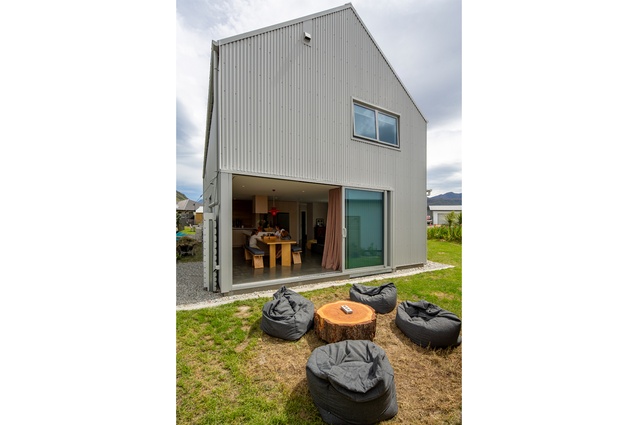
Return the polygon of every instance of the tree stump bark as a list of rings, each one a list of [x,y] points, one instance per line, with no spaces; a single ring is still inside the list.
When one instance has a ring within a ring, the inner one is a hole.
[[[376,330],[376,314],[373,308],[363,304],[347,300],[343,300],[324,305],[315,311],[314,318],[314,326],[317,336],[328,343],[332,343],[344,340],[368,340],[373,341]],[[340,307],[345,304],[353,310],[352,314],[346,314]]]

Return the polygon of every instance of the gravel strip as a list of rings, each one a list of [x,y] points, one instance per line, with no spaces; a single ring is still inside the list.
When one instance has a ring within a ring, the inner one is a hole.
[[[219,293],[209,292],[203,289],[203,262],[188,262],[186,263],[177,263],[176,284],[176,292],[177,310],[190,310],[213,307],[234,302],[238,300],[272,297],[273,289],[245,294],[225,296]],[[325,282],[313,284],[290,286],[297,293],[334,286],[341,286],[346,284],[363,283],[375,280],[407,276],[437,270],[450,268],[454,266],[428,261],[424,267],[404,269],[391,273],[348,279],[332,282]]]

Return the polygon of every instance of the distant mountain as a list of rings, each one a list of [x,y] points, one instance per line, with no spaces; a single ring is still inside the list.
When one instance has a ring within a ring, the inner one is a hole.
[[[176,202],[182,201],[183,200],[187,200],[188,198],[187,196],[178,191],[176,191]]]
[[[431,197],[429,197],[427,201],[428,205],[462,205],[462,193],[457,193],[449,192],[444,194]]]

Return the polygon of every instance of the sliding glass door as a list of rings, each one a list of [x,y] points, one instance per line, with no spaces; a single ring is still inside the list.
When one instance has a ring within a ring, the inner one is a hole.
[[[383,266],[385,262],[385,241],[384,192],[353,189],[345,189],[345,220],[346,234],[345,269],[375,266]]]

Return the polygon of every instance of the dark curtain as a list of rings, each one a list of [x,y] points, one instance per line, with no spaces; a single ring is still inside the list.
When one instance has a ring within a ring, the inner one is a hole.
[[[341,270],[342,244],[342,199],[341,188],[337,188],[329,191],[328,211],[326,221],[326,230],[324,250],[322,260],[322,267],[337,270]]]

